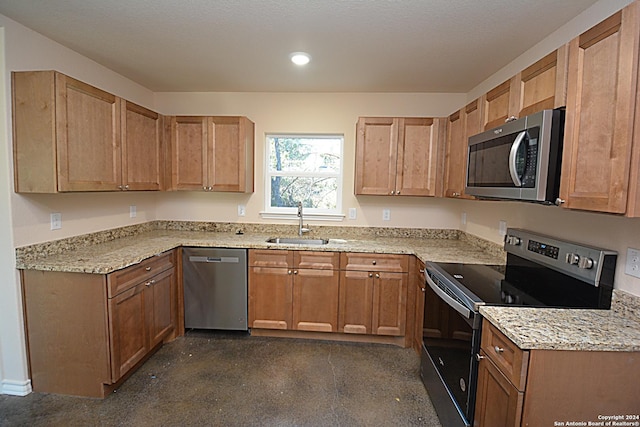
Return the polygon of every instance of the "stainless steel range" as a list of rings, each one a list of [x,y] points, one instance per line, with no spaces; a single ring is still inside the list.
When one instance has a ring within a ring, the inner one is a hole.
[[[481,332],[481,317],[478,310],[481,305],[500,305],[560,308],[610,309],[617,252],[566,241],[520,229],[508,229],[504,246],[507,253],[507,266],[442,263],[426,263],[425,305],[421,370],[422,377],[442,424],[448,426],[470,426],[473,422],[477,381],[478,363],[475,357],[479,351]]]

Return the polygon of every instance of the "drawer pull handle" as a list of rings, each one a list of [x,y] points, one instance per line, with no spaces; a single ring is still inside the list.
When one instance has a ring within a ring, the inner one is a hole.
[[[145,271],[149,272],[147,271],[151,271],[151,267],[147,267],[146,266]]]
[[[485,356],[483,356],[478,353],[477,352],[475,356],[477,361],[479,362],[480,360],[485,358]]]
[[[500,353],[504,352],[504,349],[498,346],[496,346],[495,345],[494,350],[496,353]]]

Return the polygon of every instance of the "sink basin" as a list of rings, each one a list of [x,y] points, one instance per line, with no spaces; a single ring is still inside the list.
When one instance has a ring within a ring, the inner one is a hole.
[[[301,238],[286,238],[276,237],[274,238],[270,238],[266,240],[267,243],[286,244],[291,244],[312,245],[325,245],[329,243],[329,239],[323,239]]]

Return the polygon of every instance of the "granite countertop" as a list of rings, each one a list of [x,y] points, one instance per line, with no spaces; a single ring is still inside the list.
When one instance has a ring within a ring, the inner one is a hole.
[[[136,264],[150,257],[181,246],[212,247],[380,253],[416,255],[422,261],[488,264],[505,264],[505,256],[500,246],[453,230],[373,229],[367,233],[348,227],[335,227],[319,228],[310,237],[330,238],[327,245],[269,244],[266,239],[277,236],[294,236],[289,229],[259,225],[244,225],[245,234],[235,234],[238,224],[167,222],[156,222],[132,227],[105,231],[16,249],[16,265],[18,269],[105,274]],[[519,307],[480,307],[480,313],[523,350],[533,350],[640,351],[640,298],[615,289],[611,310],[550,309]]]
[[[124,237],[110,241],[44,256],[36,256],[22,257],[17,260],[18,269],[106,274],[138,263],[147,258],[180,246],[216,247],[262,249],[283,249],[326,251],[404,254],[415,255],[423,261],[476,263],[481,264],[504,264],[504,256],[490,252],[459,239],[399,238],[388,237],[335,239],[330,238],[327,245],[273,244],[265,243],[272,235],[251,233],[239,235],[227,232],[164,230],[151,230],[134,236]]]

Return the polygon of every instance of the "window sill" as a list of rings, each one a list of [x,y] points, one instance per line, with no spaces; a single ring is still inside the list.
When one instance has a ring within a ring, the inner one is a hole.
[[[345,214],[314,213],[306,214],[306,213],[302,216],[305,221],[309,220],[314,221],[331,221],[336,222],[344,220]],[[271,212],[261,211],[259,213],[262,219],[289,220],[299,220],[297,214],[293,213],[285,213]]]

